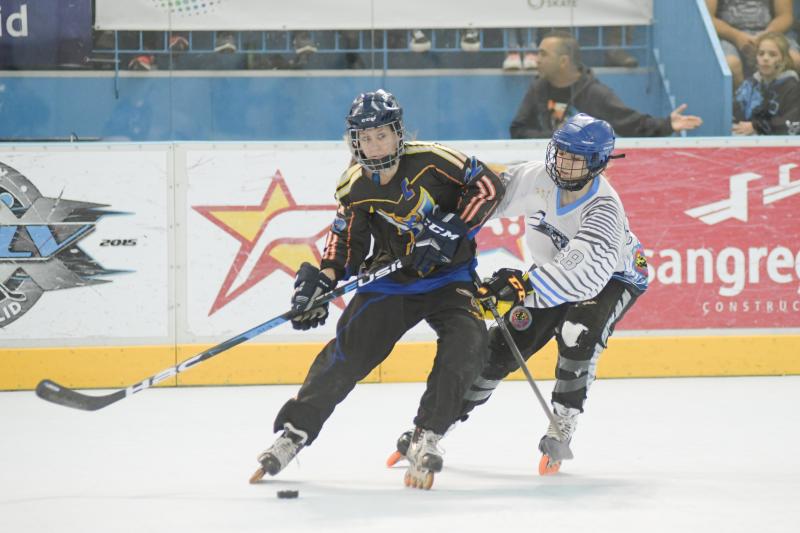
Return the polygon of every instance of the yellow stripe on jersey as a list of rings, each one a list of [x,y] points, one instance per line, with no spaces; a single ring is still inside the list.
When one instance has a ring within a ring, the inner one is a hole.
[[[337,201],[341,201],[341,198],[349,193],[353,184],[358,178],[362,176],[361,165],[356,164],[345,171],[340,179],[339,183],[337,185],[335,196]]]
[[[415,142],[409,142],[405,144],[405,154],[411,154],[424,153],[428,152],[433,153],[447,160],[459,168],[463,167],[466,162],[467,158],[464,154],[446,147],[437,143]]]

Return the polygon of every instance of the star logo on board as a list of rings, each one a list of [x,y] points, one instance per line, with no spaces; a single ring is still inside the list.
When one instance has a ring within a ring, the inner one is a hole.
[[[524,250],[522,240],[524,233],[524,217],[518,217],[515,219],[495,219],[486,223],[476,237],[479,253],[485,253],[497,250],[503,250],[522,261],[524,261]]]
[[[279,169],[273,176],[263,197],[258,205],[214,206],[193,206],[193,209],[238,241],[240,245],[221,287],[209,311],[210,316],[237,298],[265,278],[280,270],[293,278],[302,263],[307,262],[318,265],[322,259],[317,244],[329,231],[329,222],[311,233],[299,236],[287,236],[295,227],[302,226],[278,220],[290,212],[329,212],[328,221],[334,217],[337,205],[299,205],[294,199]]]

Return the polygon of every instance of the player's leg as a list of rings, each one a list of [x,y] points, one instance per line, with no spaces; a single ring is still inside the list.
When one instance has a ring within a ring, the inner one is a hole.
[[[572,457],[568,447],[577,426],[578,416],[582,412],[588,389],[595,379],[597,362],[615,326],[637,299],[639,293],[631,287],[613,278],[595,298],[569,306],[556,335],[559,351],[552,401],[556,424],[550,424],[547,433],[542,437],[539,447],[545,457],[540,465],[540,473],[547,474],[557,471],[561,461]]]
[[[458,420],[465,421],[474,407],[486,403],[500,382],[509,374],[517,370],[519,366],[499,327],[495,325],[489,330],[489,356],[480,374],[473,382],[463,398],[462,405]],[[507,313],[503,318],[515,343],[526,361],[543,347],[554,336],[556,327],[563,317],[565,306],[546,309],[535,309],[518,306]]]
[[[443,464],[442,454],[437,444],[460,411],[461,400],[469,386],[481,370],[487,351],[487,333],[485,323],[474,301],[471,283],[452,283],[427,295],[414,297],[414,303],[437,334],[437,350],[432,369],[428,376],[426,389],[421,398],[419,408],[414,421],[415,428],[407,454],[410,465],[405,478],[407,485],[426,489],[431,487],[434,473],[441,471]]]
[[[494,325],[488,332],[488,358],[484,361],[482,370],[474,379],[461,398],[461,404],[456,417],[451,420],[449,427],[459,421],[465,421],[476,406],[486,403],[495,389],[506,376],[519,368],[518,364],[498,327]],[[518,306],[508,312],[504,318],[515,341],[526,360],[539,350],[554,336],[556,327],[562,317],[565,308],[533,309]],[[396,451],[391,454],[387,460],[387,466],[391,467],[406,456],[413,434],[413,430],[408,430],[401,434],[396,443]],[[430,386],[431,379],[435,378],[432,371],[426,395],[435,389]]]
[[[291,461],[300,449],[311,444],[317,437],[323,425],[335,408],[350,392],[354,386],[386,358],[399,338],[419,320],[406,322],[404,310],[404,296],[375,293],[359,293],[351,301],[337,324],[337,334],[316,357],[297,396],[284,404],[274,421],[274,432],[284,431],[274,444],[258,457],[266,472],[275,475]]]

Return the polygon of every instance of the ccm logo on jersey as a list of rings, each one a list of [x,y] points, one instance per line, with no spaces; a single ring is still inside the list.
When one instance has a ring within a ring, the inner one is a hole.
[[[428,228],[434,233],[443,237],[447,238],[451,240],[458,240],[460,237],[460,235],[452,233],[451,231],[447,229],[437,225],[431,221],[428,225]]]

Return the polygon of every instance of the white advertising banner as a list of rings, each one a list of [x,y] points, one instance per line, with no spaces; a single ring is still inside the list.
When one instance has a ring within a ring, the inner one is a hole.
[[[622,25],[646,25],[652,22],[653,0],[501,0],[493,2],[470,0],[432,2],[423,0],[340,0],[333,2],[325,0],[295,0],[291,2],[254,0],[96,0],[96,29],[111,30],[319,30],[352,29],[476,28],[595,26]]]
[[[75,146],[18,147],[12,150],[0,149],[0,335],[8,346],[93,344],[124,343],[165,343],[172,339],[170,304],[168,219],[171,205],[168,170],[169,146],[147,146],[81,145]]]

